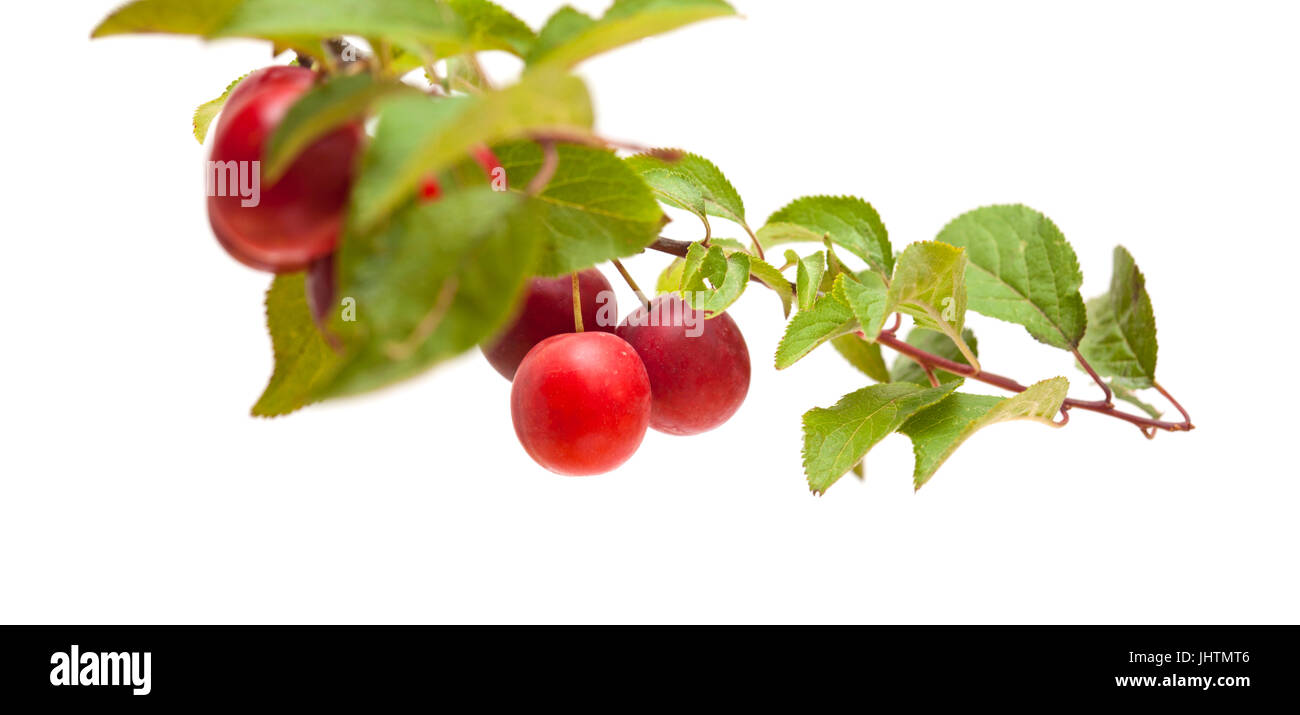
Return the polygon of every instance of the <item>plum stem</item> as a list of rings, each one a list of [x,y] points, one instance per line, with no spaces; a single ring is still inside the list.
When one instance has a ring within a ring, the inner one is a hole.
[[[612,263],[635,294],[643,306],[649,309],[649,301],[630,274],[619,260],[615,258]]]
[[[584,332],[582,312],[580,284],[579,279],[579,274],[575,271],[571,276],[574,322],[575,332],[580,333]]]

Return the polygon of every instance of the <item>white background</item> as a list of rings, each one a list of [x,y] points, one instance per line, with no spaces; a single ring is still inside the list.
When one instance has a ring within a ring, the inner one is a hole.
[[[387,392],[264,422],[247,416],[272,367],[261,302],[268,278],[229,260],[209,233],[202,197],[202,150],[190,134],[191,110],[267,59],[265,44],[162,38],[86,39],[113,2],[25,3],[10,9],[6,88],[0,424],[0,620],[24,622],[827,621],[898,622],[1296,622],[1299,618],[1294,326],[1300,153],[1295,4],[1280,3],[738,2],[747,19],[715,20],[584,64],[606,135],[688,148],[714,158],[740,189],[754,224],[797,195],[860,194],[881,210],[896,248],[932,237],[953,216],[986,203],[1022,201],[1051,215],[1077,248],[1088,297],[1106,289],[1113,245],[1126,244],[1145,271],[1159,322],[1161,380],[1192,411],[1198,430],[1146,440],[1131,426],[1078,411],[1066,430],[1019,422],[980,433],[914,495],[909,441],[894,435],[870,453],[865,484],[847,477],[820,499],[809,495],[801,474],[799,415],[865,383],[828,348],[778,375],[770,361],[782,327],[776,297],[754,288],[732,312],[747,335],[755,370],[744,410],[719,431],[687,439],[651,433],[632,462],[601,478],[560,478],[535,467],[515,441],[506,384],[476,353]],[[1020,328],[973,316],[985,367],[1029,381],[1064,373],[1080,397],[1094,394],[1065,354],[1037,344]],[[629,264],[649,284],[667,258],[656,253]],[[536,27],[554,3],[514,2]],[[697,224],[679,219],[669,233],[694,239]],[[504,78],[515,66],[492,61]]]

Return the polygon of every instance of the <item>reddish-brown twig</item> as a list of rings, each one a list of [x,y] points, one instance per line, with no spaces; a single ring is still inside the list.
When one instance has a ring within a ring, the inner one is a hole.
[[[970,366],[947,359],[920,349],[900,339],[895,335],[898,325],[897,320],[895,325],[876,336],[875,342],[890,348],[922,364],[1014,392],[1022,392],[1029,388],[1013,379],[983,370],[977,371]],[[1078,408],[1122,420],[1138,426],[1148,438],[1154,437],[1154,430],[1175,432],[1188,431],[1194,428],[1189,415],[1175,399],[1157,383],[1154,387],[1182,414],[1184,421],[1180,423],[1153,419],[1118,410],[1110,401],[1089,401],[1067,398],[1062,405],[1064,410]],[[690,242],[660,237],[648,248],[684,258]],[[1092,367],[1080,357],[1081,363],[1093,375]]]

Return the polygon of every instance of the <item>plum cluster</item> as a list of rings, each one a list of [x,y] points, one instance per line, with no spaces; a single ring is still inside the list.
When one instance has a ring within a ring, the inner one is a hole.
[[[748,349],[736,322],[725,313],[707,318],[674,294],[662,295],[635,310],[616,326],[600,316],[617,314],[610,283],[595,267],[578,273],[578,296],[584,332],[575,332],[573,281],[568,277],[531,279],[514,323],[481,350],[495,369],[512,382],[511,409],[516,434],[527,453],[542,466],[559,474],[575,476],[598,474],[617,468],[635,454],[648,428],[679,436],[706,432],[726,422],[743,404],[751,380]]]
[[[575,320],[574,281],[569,277],[530,279],[512,325],[481,349],[493,367],[512,382],[511,407],[515,430],[526,452],[543,467],[563,475],[590,475],[612,470],[631,458],[649,428],[676,435],[696,434],[718,427],[736,412],[748,392],[751,364],[744,338],[730,315],[704,316],[675,295],[661,295],[617,323],[617,305],[609,282],[595,267],[578,272],[577,299],[585,331]],[[338,245],[365,131],[360,120],[345,124],[308,145],[273,184],[262,188],[258,175],[268,140],[291,107],[319,78],[312,70],[294,66],[272,66],[249,74],[229,96],[214,134],[210,168],[230,172],[226,188],[251,175],[259,190],[255,201],[238,191],[208,191],[208,212],[213,231],[225,250],[247,266],[276,273],[306,271],[307,303],[322,330],[335,302],[334,253]],[[429,175],[417,189],[420,201],[436,201],[443,193],[437,178]],[[501,165],[489,149],[480,146],[472,156],[491,178]]]

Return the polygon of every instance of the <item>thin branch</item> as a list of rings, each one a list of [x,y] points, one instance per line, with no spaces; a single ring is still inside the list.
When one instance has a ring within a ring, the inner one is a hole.
[[[625,281],[633,291],[643,306],[649,309],[650,305],[648,300],[628,271],[616,257],[612,262]]]
[[[926,376],[932,387],[936,387],[940,386],[940,382],[931,366],[923,361],[917,360],[917,364],[922,368]]]
[[[882,333],[875,338],[877,342],[916,360],[928,362],[931,366],[1013,392],[1022,392],[1029,388],[1012,379],[985,371],[976,371],[969,366],[929,353],[898,339],[892,335]],[[1088,410],[1126,421],[1141,427],[1157,429],[1174,432],[1194,429],[1189,421],[1178,423],[1156,420],[1121,411],[1112,406],[1100,405],[1093,401],[1084,401],[1068,398],[1062,404],[1067,407]]]
[[[1158,383],[1153,381],[1154,388],[1177,409],[1184,418],[1184,422],[1189,430],[1194,428],[1191,422],[1190,416],[1177,400]]]
[[[901,313],[896,312],[894,315],[894,322],[890,327],[882,331],[884,334],[894,335],[901,326],[902,317]]]
[[[1012,379],[982,370],[977,372],[974,368],[927,352],[897,338],[894,333],[898,324],[888,330],[883,331],[876,337],[875,341],[915,360],[929,364],[932,368],[936,368],[1014,392],[1022,392],[1029,388]],[[1108,405],[1094,401],[1085,401],[1068,398],[1063,402],[1063,407],[1083,409],[1125,421],[1140,427],[1149,438],[1154,437],[1154,430],[1177,432],[1195,429],[1188,414],[1175,399],[1157,384],[1155,386],[1185,418],[1181,423],[1156,420],[1118,410],[1113,404]],[[684,257],[691,243],[661,236],[648,248],[680,257]]]
[[[1093,368],[1081,354],[1077,348],[1071,351],[1081,367],[1091,376],[1093,380],[1103,391],[1104,395],[1104,400],[1098,401],[1098,405],[1113,406],[1113,398],[1111,389],[1103,379]]]
[[[747,223],[742,221],[740,224],[747,233],[751,239],[754,250],[755,253],[760,260],[765,260],[764,252],[760,242],[755,233]]]

